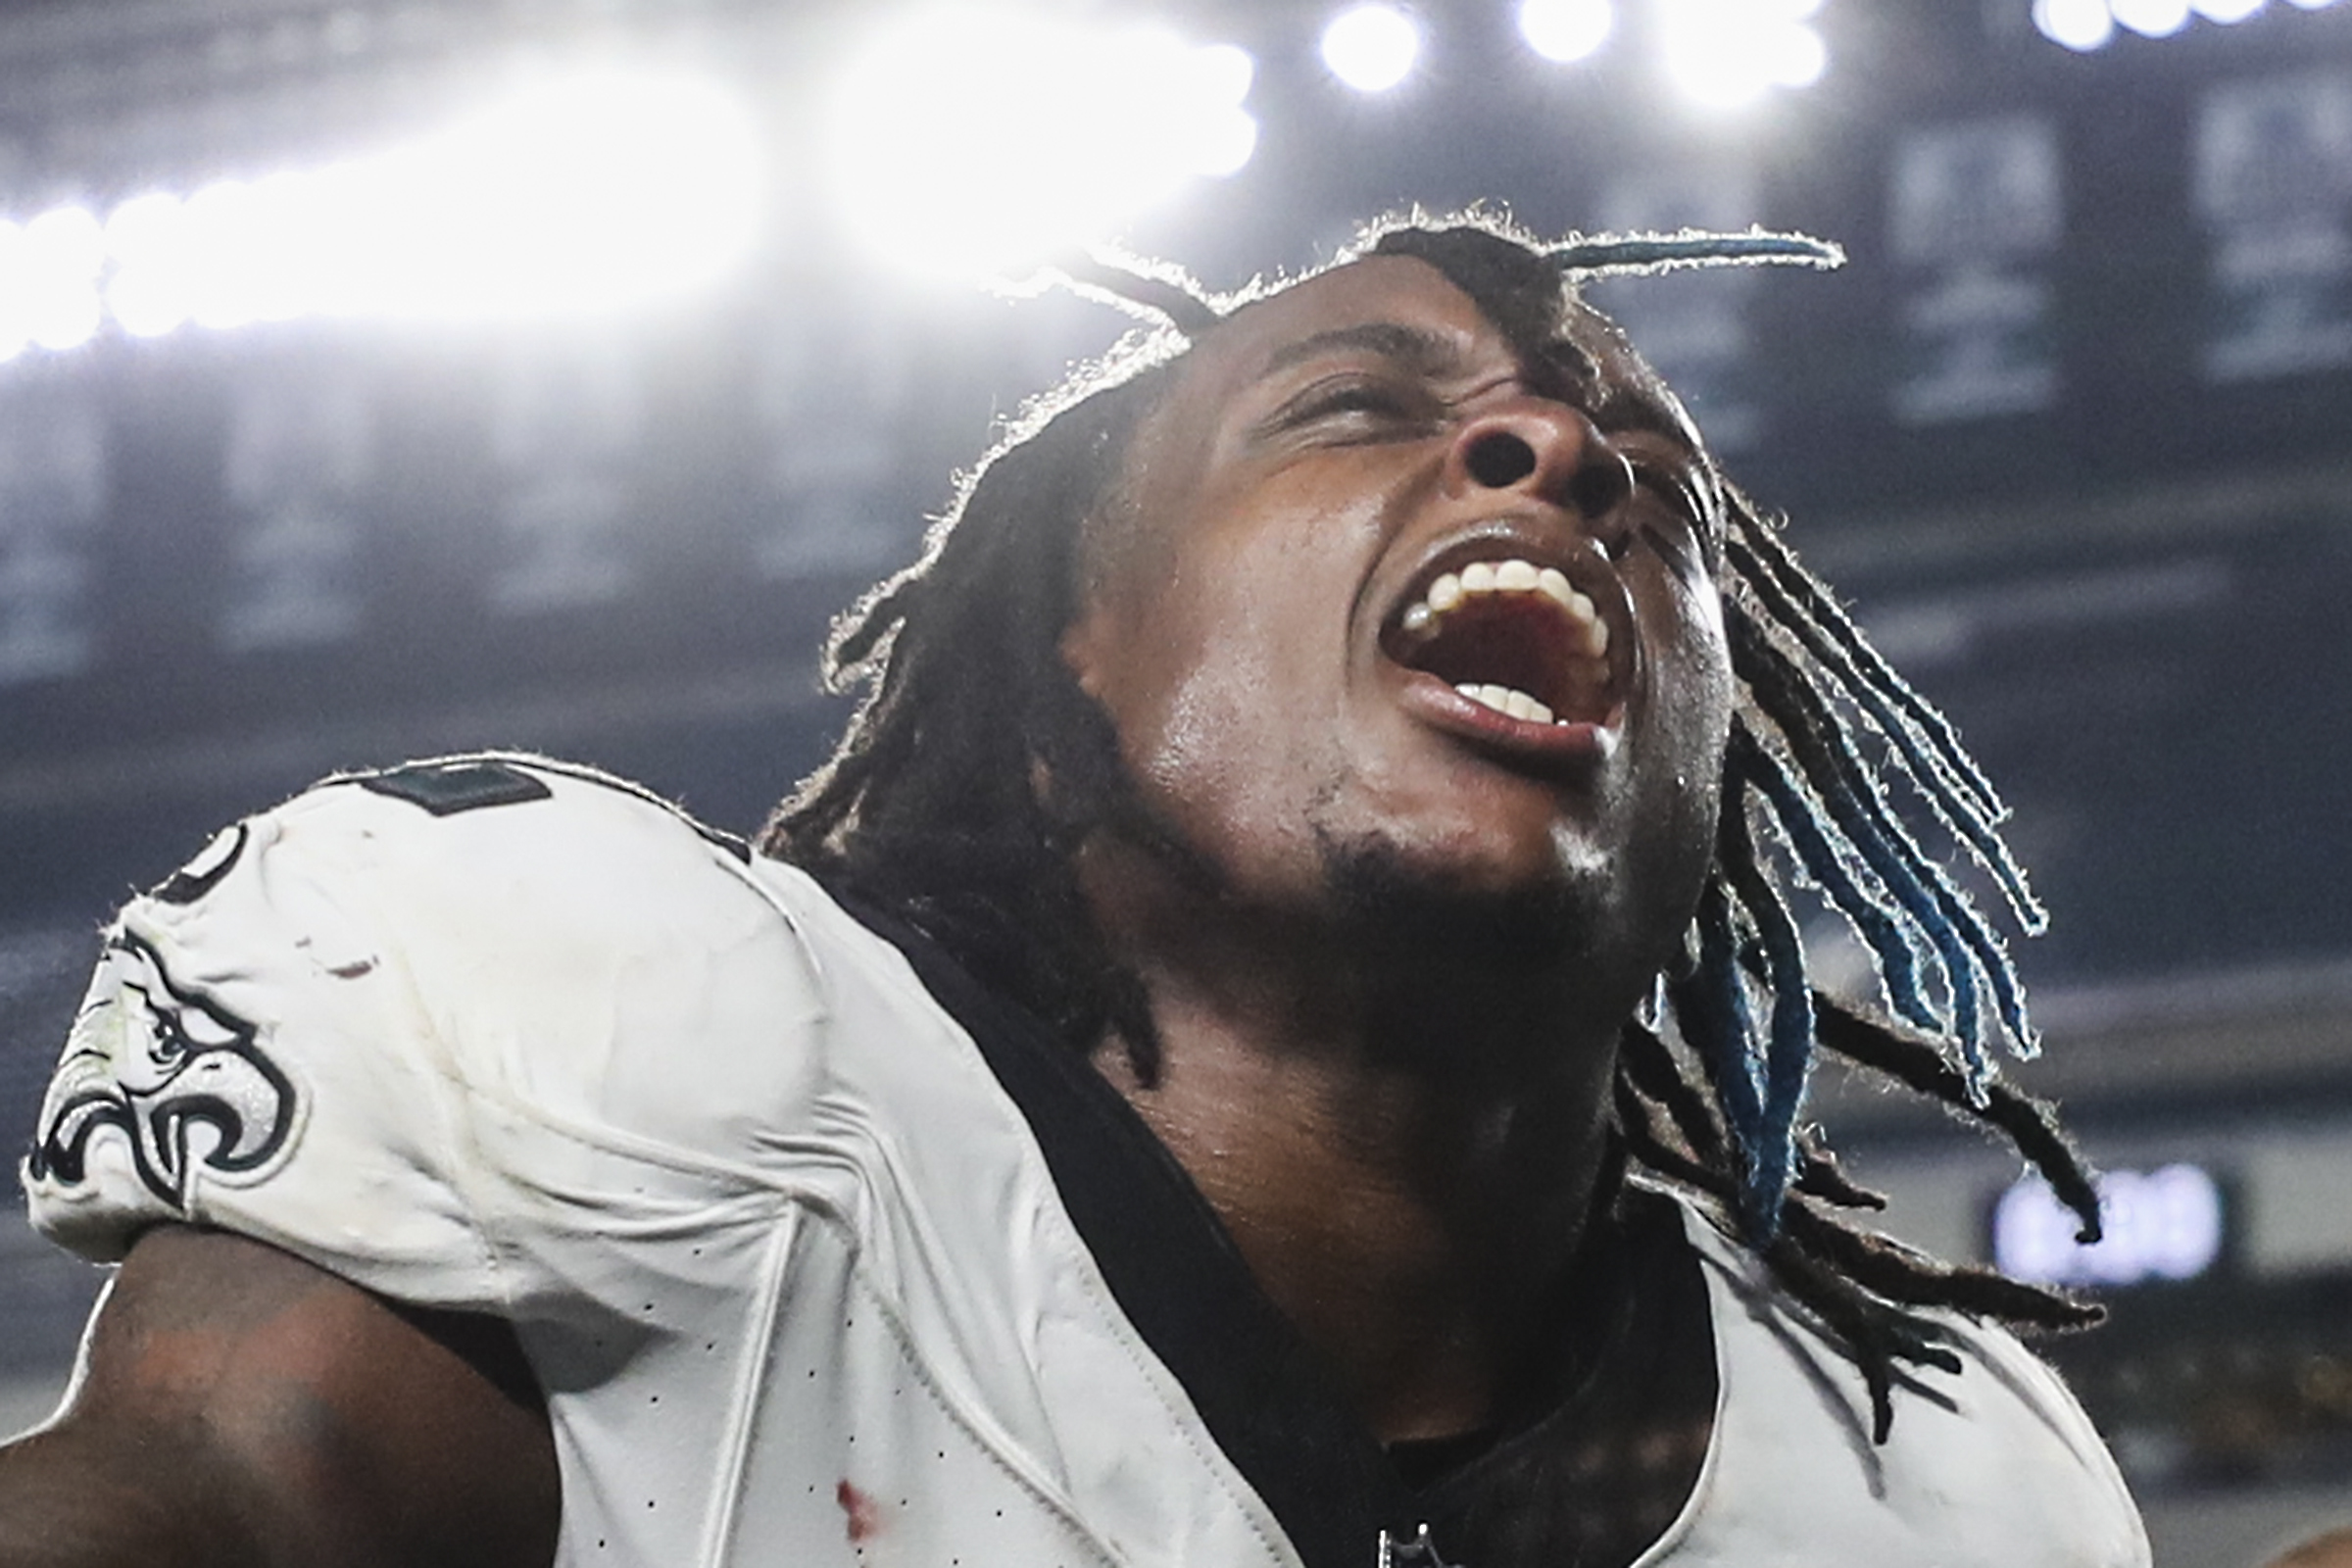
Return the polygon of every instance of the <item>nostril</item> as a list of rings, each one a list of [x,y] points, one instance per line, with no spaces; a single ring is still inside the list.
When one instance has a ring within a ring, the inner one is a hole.
[[[1475,440],[1465,454],[1465,465],[1474,481],[1487,488],[1504,488],[1521,482],[1534,472],[1538,465],[1537,453],[1527,441],[1515,433],[1499,430],[1486,433]]]
[[[1568,488],[1570,504],[1587,519],[1607,516],[1631,497],[1636,484],[1630,465],[1619,453],[1602,451],[1581,467],[1573,477]]]

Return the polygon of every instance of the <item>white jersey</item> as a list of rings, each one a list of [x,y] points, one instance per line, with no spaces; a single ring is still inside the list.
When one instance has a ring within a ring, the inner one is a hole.
[[[57,1073],[24,1175],[37,1225],[89,1258],[118,1258],[144,1226],[181,1220],[260,1238],[388,1298],[511,1319],[549,1400],[564,1483],[561,1563],[771,1568],[1375,1567],[1382,1531],[1409,1540],[1413,1499],[1320,1387],[1190,1186],[1114,1093],[1019,1016],[908,939],[894,947],[795,868],[760,858],[613,781],[532,760],[477,757],[329,783],[233,829],[120,919]],[[1891,1441],[1873,1446],[1862,1378],[1739,1247],[1686,1212],[1715,1347],[1716,1415],[1696,1486],[1642,1564],[2119,1568],[2147,1561],[2136,1514],[2091,1427],[2052,1375],[2001,1332],[1953,1321],[1966,1370],[1899,1389]],[[1468,1568],[1522,1568],[1474,1558],[1437,1533],[1437,1554]]]

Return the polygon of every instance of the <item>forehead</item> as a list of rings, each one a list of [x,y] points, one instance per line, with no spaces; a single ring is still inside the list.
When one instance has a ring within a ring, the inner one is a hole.
[[[1203,373],[1248,376],[1265,372],[1326,334],[1371,323],[1395,323],[1429,332],[1463,353],[1479,347],[1501,348],[1500,333],[1470,298],[1431,265],[1410,257],[1373,257],[1335,268],[1238,311],[1216,328],[1196,356]]]
[[[1258,382],[1323,353],[1373,352],[1384,340],[1378,328],[1402,328],[1384,339],[1400,352],[1414,342],[1443,355],[1408,356],[1468,362],[1508,355],[1500,333],[1469,297],[1428,264],[1409,258],[1376,257],[1338,267],[1243,308],[1218,324],[1188,356],[1164,408],[1181,418],[1211,416]]]

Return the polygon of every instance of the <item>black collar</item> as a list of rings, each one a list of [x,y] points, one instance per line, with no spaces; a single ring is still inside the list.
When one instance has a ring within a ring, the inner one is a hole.
[[[1066,1209],[1127,1319],[1184,1388],[1218,1446],[1274,1513],[1307,1568],[1368,1568],[1383,1534],[1410,1543],[1427,1520],[1446,1561],[1476,1568],[1630,1562],[1655,1531],[1622,1556],[1570,1545],[1555,1528],[1536,1528],[1527,1515],[1590,1517],[1582,1449],[1659,1448],[1626,1435],[1699,1411],[1701,1450],[1714,1397],[1715,1368],[1704,1283],[1672,1200],[1628,1187],[1591,1243],[1579,1278],[1607,1281],[1608,1294],[1562,1300],[1564,1356],[1551,1395],[1521,1418],[1436,1454],[1416,1446],[1386,1452],[1333,1385],[1298,1333],[1259,1288],[1228,1232],[1185,1171],[1118,1092],[1032,1014],[975,981],[945,949],[903,919],[833,888],[844,907],[904,954],[932,997],[963,1026],[1034,1133]]]

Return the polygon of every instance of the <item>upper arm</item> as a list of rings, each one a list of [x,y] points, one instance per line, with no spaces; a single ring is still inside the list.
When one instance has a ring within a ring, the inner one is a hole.
[[[511,1328],[494,1319],[400,1307],[274,1249],[223,1233],[166,1227],[146,1234],[131,1250],[94,1323],[74,1397],[59,1423],[0,1455],[0,1565],[138,1560],[147,1563],[542,1564],[552,1560],[560,1506],[548,1416]]]

